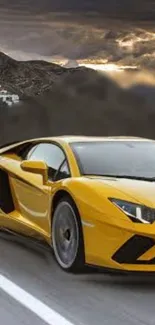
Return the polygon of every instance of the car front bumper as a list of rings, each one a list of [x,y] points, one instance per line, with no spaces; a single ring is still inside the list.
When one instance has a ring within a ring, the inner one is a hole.
[[[120,226],[112,224],[97,222],[96,220],[92,227],[87,226],[83,226],[84,237],[85,251],[85,258],[86,264],[99,267],[103,267],[117,270],[139,272],[155,272],[155,225],[134,224],[122,223]]]

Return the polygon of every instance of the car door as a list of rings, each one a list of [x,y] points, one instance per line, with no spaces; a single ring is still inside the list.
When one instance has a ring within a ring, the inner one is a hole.
[[[42,185],[38,186],[33,186],[27,182],[23,179],[16,178],[12,179],[12,184],[15,190],[16,196],[17,197],[19,210],[24,219],[31,224],[33,228],[46,235],[46,236],[50,235],[51,220],[50,216],[51,206],[51,191],[52,181],[54,176],[65,159],[65,155],[61,148],[58,145],[50,143],[39,143],[30,149],[30,150],[27,154],[26,159],[36,161],[43,161],[47,164],[48,168],[48,177],[49,181],[47,185]]]

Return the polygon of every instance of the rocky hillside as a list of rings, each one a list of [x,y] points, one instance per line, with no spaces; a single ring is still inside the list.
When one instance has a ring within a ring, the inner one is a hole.
[[[4,87],[5,89],[18,95],[22,98],[32,97],[38,95],[43,94],[46,92],[51,90],[54,83],[60,79],[64,75],[68,73],[68,70],[58,65],[46,62],[47,61],[29,61],[25,62],[21,61],[17,61],[8,56],[1,52],[0,53],[0,85]]]
[[[154,126],[155,116],[155,87],[143,84],[138,84],[127,89],[123,89],[117,84],[105,75],[100,74],[93,70],[82,68],[66,69],[59,66],[43,62],[19,62],[13,60],[1,53],[0,78],[0,85],[7,90],[21,96],[21,100],[17,103],[10,106],[1,102],[0,107],[0,143],[39,136],[66,134],[105,135],[131,135],[149,137],[155,138],[155,130]]]

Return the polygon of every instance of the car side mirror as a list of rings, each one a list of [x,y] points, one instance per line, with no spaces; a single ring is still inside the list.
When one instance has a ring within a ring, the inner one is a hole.
[[[43,176],[43,182],[45,185],[48,181],[48,169],[47,164],[43,161],[37,161],[26,160],[22,161],[20,165],[22,170],[33,173],[39,174]]]

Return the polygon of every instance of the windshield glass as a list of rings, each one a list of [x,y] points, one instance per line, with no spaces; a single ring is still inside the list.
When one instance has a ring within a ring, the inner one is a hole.
[[[99,141],[97,142],[81,142],[71,143],[70,145],[74,153],[82,175],[96,175],[121,176],[125,175],[131,177],[143,177],[150,178],[155,177],[155,142],[151,141]]]

